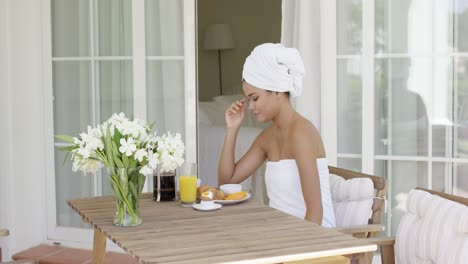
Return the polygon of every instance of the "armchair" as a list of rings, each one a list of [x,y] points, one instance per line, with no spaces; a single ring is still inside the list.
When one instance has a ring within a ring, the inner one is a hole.
[[[381,258],[383,264],[403,263],[448,263],[459,264],[466,263],[468,256],[468,198],[461,197],[421,188],[417,188],[410,191],[407,201],[407,211],[400,222],[397,233],[396,238],[372,238],[368,239],[369,242],[377,244],[381,250]]]
[[[351,234],[356,237],[363,238],[374,237],[385,228],[382,224],[382,215],[385,205],[385,196],[387,193],[387,184],[384,178],[340,168],[329,166],[330,178],[330,186],[337,225],[337,230],[341,232]]]
[[[0,238],[3,237],[8,236],[9,234],[9,230],[5,229],[0,229]],[[2,260],[2,249],[0,245],[0,263]]]

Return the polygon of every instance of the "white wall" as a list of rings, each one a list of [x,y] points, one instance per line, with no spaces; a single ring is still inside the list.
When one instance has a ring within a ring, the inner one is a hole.
[[[41,1],[33,0],[0,0],[0,87],[1,91],[0,102],[0,130],[2,142],[0,149],[0,227],[10,229],[11,236],[3,240],[6,260],[13,253],[20,251],[42,242],[46,239],[46,207],[45,190],[46,182],[44,150],[44,99],[41,68],[42,68],[41,11]]]

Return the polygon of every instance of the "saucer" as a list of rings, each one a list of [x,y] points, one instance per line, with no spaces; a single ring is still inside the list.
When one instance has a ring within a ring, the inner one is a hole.
[[[202,211],[210,211],[219,209],[223,206],[220,204],[214,203],[213,205],[209,207],[203,206],[200,205],[202,204],[194,204],[191,206],[195,209]]]

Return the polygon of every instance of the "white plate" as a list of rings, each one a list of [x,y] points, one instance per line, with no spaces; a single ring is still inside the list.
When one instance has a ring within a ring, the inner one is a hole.
[[[215,203],[226,205],[234,204],[243,202],[247,200],[251,197],[250,193],[247,193],[246,197],[242,198],[244,199],[236,200],[214,200]]]
[[[215,202],[212,206],[208,207],[204,206],[206,207],[201,206],[201,204],[194,204],[191,206],[195,209],[203,211],[210,211],[219,209],[223,206],[220,204],[216,204]]]

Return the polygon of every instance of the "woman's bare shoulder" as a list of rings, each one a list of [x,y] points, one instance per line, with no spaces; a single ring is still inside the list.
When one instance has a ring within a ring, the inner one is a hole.
[[[312,122],[301,116],[293,123],[292,131],[294,136],[304,136],[309,137],[311,136],[316,137],[320,137],[320,134],[318,130],[313,124]]]
[[[262,130],[255,140],[255,142],[260,143],[264,142],[268,142],[272,137],[274,132],[274,129],[272,125],[270,125]]]
[[[305,118],[301,117],[293,124],[292,135],[293,145],[297,147],[314,149],[317,156],[320,157],[325,156],[325,152],[322,139],[320,134],[318,130],[310,121]]]

